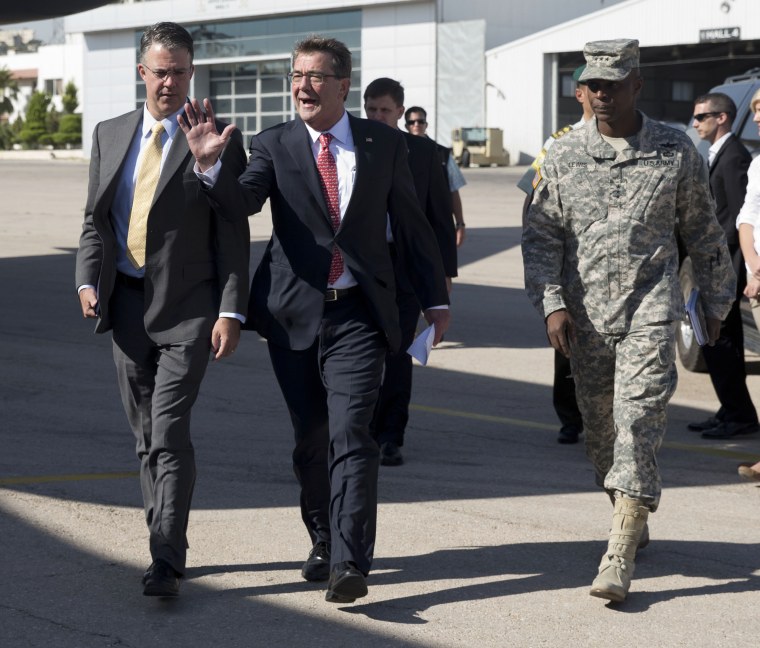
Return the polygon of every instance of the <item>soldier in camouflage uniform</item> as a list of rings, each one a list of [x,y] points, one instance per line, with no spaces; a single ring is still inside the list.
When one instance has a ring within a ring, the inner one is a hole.
[[[587,453],[595,468],[599,482],[615,504],[609,543],[590,594],[613,601],[622,601],[629,591],[637,546],[648,542],[647,516],[658,507],[661,485],[656,456],[666,429],[666,406],[676,387],[675,348],[675,323],[683,317],[684,302],[679,285],[676,228],[693,262],[705,312],[710,343],[717,339],[721,320],[727,313],[734,297],[735,279],[723,232],[715,217],[704,161],[684,134],[648,119],[634,107],[642,85],[638,67],[638,40],[621,40],[589,42],[583,50],[588,65],[582,76],[596,117],[554,143],[534,181],[535,193],[522,236],[526,291],[545,320],[550,344],[570,358],[585,429]]]

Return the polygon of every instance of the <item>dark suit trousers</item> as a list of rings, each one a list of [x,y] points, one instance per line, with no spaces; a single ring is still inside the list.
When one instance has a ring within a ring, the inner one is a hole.
[[[377,512],[378,446],[371,436],[369,428],[379,391],[387,345],[385,337],[372,318],[361,293],[357,293],[326,304],[320,332],[314,344],[307,350],[295,351],[269,343],[269,349],[274,371],[288,407],[295,433],[294,470],[301,488],[301,513],[312,542],[324,541],[331,545],[331,564],[352,560],[363,573],[369,573],[374,551]]]
[[[404,442],[404,434],[408,419],[412,388],[413,368],[412,357],[406,352],[414,339],[421,309],[410,282],[404,264],[391,246],[396,286],[396,302],[399,312],[399,321],[402,335],[400,349],[395,353],[388,351],[386,355],[384,377],[372,425],[373,435],[379,444],[392,442],[402,446]]]
[[[148,337],[143,324],[143,291],[117,283],[110,304],[113,326],[113,353],[123,405],[136,440],[136,452],[140,462],[140,479],[147,525],[150,532],[150,548],[152,559],[163,559],[181,574],[185,569],[187,542],[186,533],[196,472],[193,447],[190,436],[190,414],[206,369],[210,352],[210,339],[203,338],[167,345],[157,345]]]
[[[575,390],[575,382],[571,371],[570,360],[555,349],[554,357],[553,406],[562,426],[576,427],[581,432],[583,428],[583,422],[577,402]]]
[[[719,338],[713,347],[704,346],[702,350],[712,383],[721,405],[717,417],[726,422],[757,422],[758,418],[746,384],[746,371],[744,355],[744,342],[740,303],[746,283],[746,270],[740,248],[737,244],[729,244],[729,250],[732,256],[733,267],[737,274],[737,298],[721,326]]]

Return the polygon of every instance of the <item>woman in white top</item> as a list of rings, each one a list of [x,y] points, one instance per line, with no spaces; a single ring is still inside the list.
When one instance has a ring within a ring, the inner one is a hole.
[[[748,183],[744,203],[737,219],[740,244],[747,271],[747,285],[744,291],[745,296],[749,298],[755,320],[760,329],[760,156],[753,160],[748,170]],[[751,480],[760,481],[760,462],[740,465],[738,471],[741,477]],[[760,89],[754,93],[750,102],[750,107],[753,114],[753,121],[760,127]]]

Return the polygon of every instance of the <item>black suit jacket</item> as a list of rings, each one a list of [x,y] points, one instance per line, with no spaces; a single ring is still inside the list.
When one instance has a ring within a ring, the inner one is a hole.
[[[148,220],[145,274],[145,330],[154,342],[163,344],[209,336],[220,312],[246,314],[249,287],[248,274],[250,236],[246,219],[230,222],[215,212],[193,169],[195,160],[190,151],[183,131],[178,128],[162,169]],[[135,133],[141,124],[143,112],[142,108],[119,117],[99,123],[94,130],[85,218],[76,261],[76,286],[88,284],[98,287],[99,315],[95,331],[101,333],[111,329],[109,302],[115,284],[117,243],[110,216],[110,211],[124,163]],[[239,132],[227,146],[222,156],[223,162],[231,173],[241,173],[245,166],[245,153]],[[216,128],[223,129],[225,125],[220,121]]]
[[[451,194],[436,142],[427,138],[416,136],[409,133],[403,133],[409,152],[409,162],[419,202],[435,235],[443,262],[446,277],[457,277],[457,260],[456,233],[452,213]]]
[[[338,231],[334,233],[321,188],[308,132],[300,118],[265,130],[252,138],[248,167],[240,177],[223,163],[217,182],[208,192],[223,208],[224,213],[240,218],[259,211],[268,198],[271,203],[273,233],[252,283],[248,322],[263,336],[275,344],[296,350],[310,348],[321,324],[333,244],[339,245],[345,262],[360,286],[375,320],[394,351],[399,347],[400,339],[393,267],[386,239],[386,222],[389,214],[394,239],[407,261],[414,290],[423,308],[449,303],[444,272],[435,237],[418,203],[407,159],[407,147],[401,132],[380,123],[348,116],[356,153],[356,173],[351,199]]]
[[[711,190],[716,204],[716,215],[719,222],[725,231],[727,242],[730,246],[739,246],[738,233],[736,227],[736,218],[744,202],[747,184],[747,171],[752,160],[751,154],[732,133],[724,143],[716,155],[709,169],[709,178]]]

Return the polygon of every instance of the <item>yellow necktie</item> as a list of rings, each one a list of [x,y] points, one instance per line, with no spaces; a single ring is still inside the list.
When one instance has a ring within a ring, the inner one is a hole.
[[[148,217],[159,178],[162,156],[162,149],[161,136],[164,131],[164,126],[160,121],[153,126],[151,139],[146,145],[135,186],[133,201],[130,215],[127,240],[127,256],[131,263],[138,269],[142,268],[145,264],[147,225]]]

